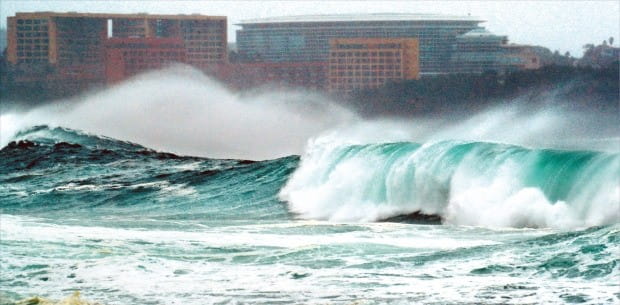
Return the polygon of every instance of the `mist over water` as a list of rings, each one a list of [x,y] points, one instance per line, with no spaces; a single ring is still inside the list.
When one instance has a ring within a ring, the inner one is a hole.
[[[265,159],[301,153],[308,138],[330,128],[355,121],[357,116],[346,109],[328,101],[326,97],[316,93],[290,90],[271,90],[267,88],[251,92],[235,93],[191,67],[177,66],[165,70],[155,71],[138,76],[109,89],[80,97],[70,101],[60,101],[19,114],[2,113],[2,147],[10,140],[10,135],[19,129],[40,124],[59,126],[82,130],[91,133],[139,143],[155,149],[187,155],[206,156],[216,158]]]
[[[424,143],[445,140],[461,140],[502,143],[547,148],[620,151],[620,127],[616,123],[620,114],[595,112],[587,113],[571,111],[555,100],[555,94],[547,94],[537,107],[526,106],[518,98],[500,103],[484,111],[472,113],[451,113],[441,116],[412,117],[408,119],[384,117],[363,120],[343,103],[316,92],[282,88],[265,88],[237,93],[191,67],[179,65],[162,70],[145,73],[108,89],[90,93],[68,100],[57,101],[33,109],[18,111],[4,111],[0,118],[0,144],[4,147],[18,130],[40,124],[66,127],[137,143],[159,150],[182,154],[217,158],[268,159],[294,154],[301,155],[309,139],[320,137],[337,137],[344,143],[381,143],[397,141]]]

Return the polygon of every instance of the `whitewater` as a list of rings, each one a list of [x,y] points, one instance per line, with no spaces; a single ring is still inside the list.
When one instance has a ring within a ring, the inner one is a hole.
[[[71,103],[41,107],[28,112],[2,114],[0,166],[0,304],[23,304],[38,296],[59,301],[79,291],[84,299],[105,304],[620,304],[620,151],[614,139],[591,141],[578,130],[600,129],[584,124],[571,130],[576,118],[565,112],[546,111],[523,115],[516,108],[502,107],[450,124],[438,119],[416,119],[414,123],[390,120],[366,122],[344,108],[321,102],[322,96],[297,92],[275,93],[271,91],[237,95],[191,71],[171,76],[147,74],[114,88],[84,96]],[[517,126],[508,134],[503,126]]]

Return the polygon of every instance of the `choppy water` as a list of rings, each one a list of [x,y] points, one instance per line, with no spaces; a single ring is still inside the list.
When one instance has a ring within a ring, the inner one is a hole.
[[[258,162],[184,157],[154,151],[139,145],[66,129],[41,126],[22,131],[0,153],[0,303],[11,303],[37,294],[59,300],[78,290],[85,298],[105,304],[562,304],[569,303],[620,304],[620,154],[589,151],[536,150],[512,145],[458,141],[349,145],[321,137],[310,144],[303,155]],[[439,216],[441,223],[428,224],[428,219],[397,217],[415,213]]]

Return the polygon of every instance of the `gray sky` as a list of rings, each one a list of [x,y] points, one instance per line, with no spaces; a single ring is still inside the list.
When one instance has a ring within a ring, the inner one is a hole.
[[[614,45],[620,45],[620,1],[437,1],[241,1],[153,1],[149,0],[135,1],[55,1],[1,0],[0,5],[0,15],[2,28],[6,26],[6,17],[13,15],[17,12],[50,11],[64,12],[69,11],[88,12],[133,13],[140,12],[170,14],[182,13],[189,14],[193,13],[228,16],[229,28],[229,41],[234,41],[235,37],[234,33],[239,27],[232,25],[241,20],[264,17],[311,14],[400,12],[407,13],[437,13],[455,15],[465,15],[470,14],[488,21],[481,24],[496,34],[507,35],[512,43],[541,45],[563,53],[568,51],[575,56],[581,56],[583,45],[587,43],[599,44],[613,35],[616,41]]]

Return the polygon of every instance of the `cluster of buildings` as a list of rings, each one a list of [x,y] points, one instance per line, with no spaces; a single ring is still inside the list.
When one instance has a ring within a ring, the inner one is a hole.
[[[13,17],[8,17],[7,50],[6,54],[7,60],[13,67],[15,82],[19,83],[38,82],[42,81],[56,83],[65,88],[77,90],[96,84],[113,83],[146,70],[158,68],[174,62],[186,63],[206,71],[227,63],[227,17],[192,15],[103,14],[38,12],[36,13],[18,13]]]
[[[36,12],[32,13],[20,13],[8,18],[8,43],[6,57],[12,68],[16,82],[56,82],[68,88],[81,89],[94,84],[108,84],[115,83],[144,71],[163,67],[176,62],[189,64],[235,87],[247,87],[270,83],[310,88],[340,94],[346,94],[359,89],[376,88],[390,82],[415,79],[429,75],[464,73],[503,72],[518,69],[537,69],[541,61],[531,47],[508,44],[506,36],[494,35],[479,25],[484,21],[470,16],[454,16],[423,14],[384,14],[296,16],[247,20],[239,23],[240,29],[236,31],[236,50],[228,50],[227,18],[223,16],[182,15],[115,14]]]

